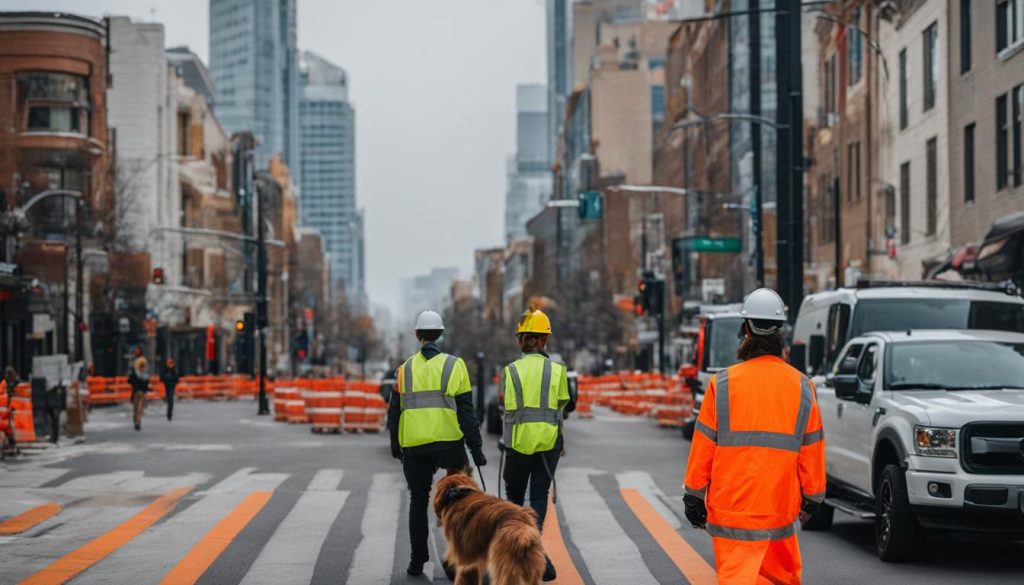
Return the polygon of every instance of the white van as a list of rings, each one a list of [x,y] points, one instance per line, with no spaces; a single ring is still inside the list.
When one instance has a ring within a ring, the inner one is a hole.
[[[926,282],[884,282],[860,281],[856,288],[846,288],[809,295],[803,300],[793,331],[790,362],[803,371],[812,374],[820,374],[830,371],[840,351],[850,339],[875,331],[901,331],[927,329],[979,329],[1024,332],[1024,302],[1017,288],[1011,284],[930,281]]]

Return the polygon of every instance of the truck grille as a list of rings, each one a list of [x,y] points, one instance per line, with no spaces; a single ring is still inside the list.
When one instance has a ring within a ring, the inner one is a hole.
[[[961,446],[961,459],[964,469],[970,473],[987,474],[1024,474],[1024,423],[1019,422],[993,423],[971,423],[963,428]]]

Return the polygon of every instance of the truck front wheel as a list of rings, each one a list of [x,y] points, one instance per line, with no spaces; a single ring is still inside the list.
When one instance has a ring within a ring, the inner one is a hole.
[[[908,496],[905,473],[898,465],[890,464],[883,468],[876,494],[876,507],[875,530],[877,553],[880,559],[887,562],[897,562],[909,560],[915,556],[916,550],[922,531],[912,511]]]

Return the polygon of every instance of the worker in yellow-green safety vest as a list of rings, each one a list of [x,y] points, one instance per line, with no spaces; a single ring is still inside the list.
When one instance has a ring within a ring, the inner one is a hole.
[[[441,352],[438,342],[444,331],[443,319],[435,311],[423,311],[417,319],[414,332],[422,347],[397,370],[395,386],[390,398],[388,422],[393,457],[401,461],[410,493],[409,522],[411,558],[407,573],[420,576],[428,559],[428,505],[434,474],[438,469],[461,470],[467,468],[466,445],[470,449],[475,464],[480,468],[486,464],[479,427],[474,411],[470,380],[464,360]],[[446,573],[451,580],[455,576],[452,568],[443,563]]]
[[[532,308],[524,313],[517,326],[517,340],[523,353],[520,358],[503,369],[501,379],[504,401],[504,430],[501,444],[505,455],[504,478],[508,500],[518,505],[524,505],[528,483],[530,505],[537,514],[538,528],[542,530],[547,511],[549,490],[554,480],[555,469],[563,449],[562,428],[563,413],[571,412],[575,406],[568,390],[567,371],[564,365],[553,362],[545,351],[552,330],[549,318],[542,311]],[[553,581],[556,577],[556,571],[547,556],[543,581]]]

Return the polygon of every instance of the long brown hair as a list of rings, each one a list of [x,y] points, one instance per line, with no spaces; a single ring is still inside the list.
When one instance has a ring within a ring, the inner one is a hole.
[[[737,352],[737,358],[741,361],[745,361],[759,357],[769,355],[782,358],[785,348],[785,338],[782,330],[777,331],[767,336],[755,335],[751,333],[748,326],[744,323],[744,330],[746,335],[740,343]]]
[[[548,337],[548,334],[530,333],[523,333],[518,336],[519,345],[524,353],[542,351],[545,349]]]

